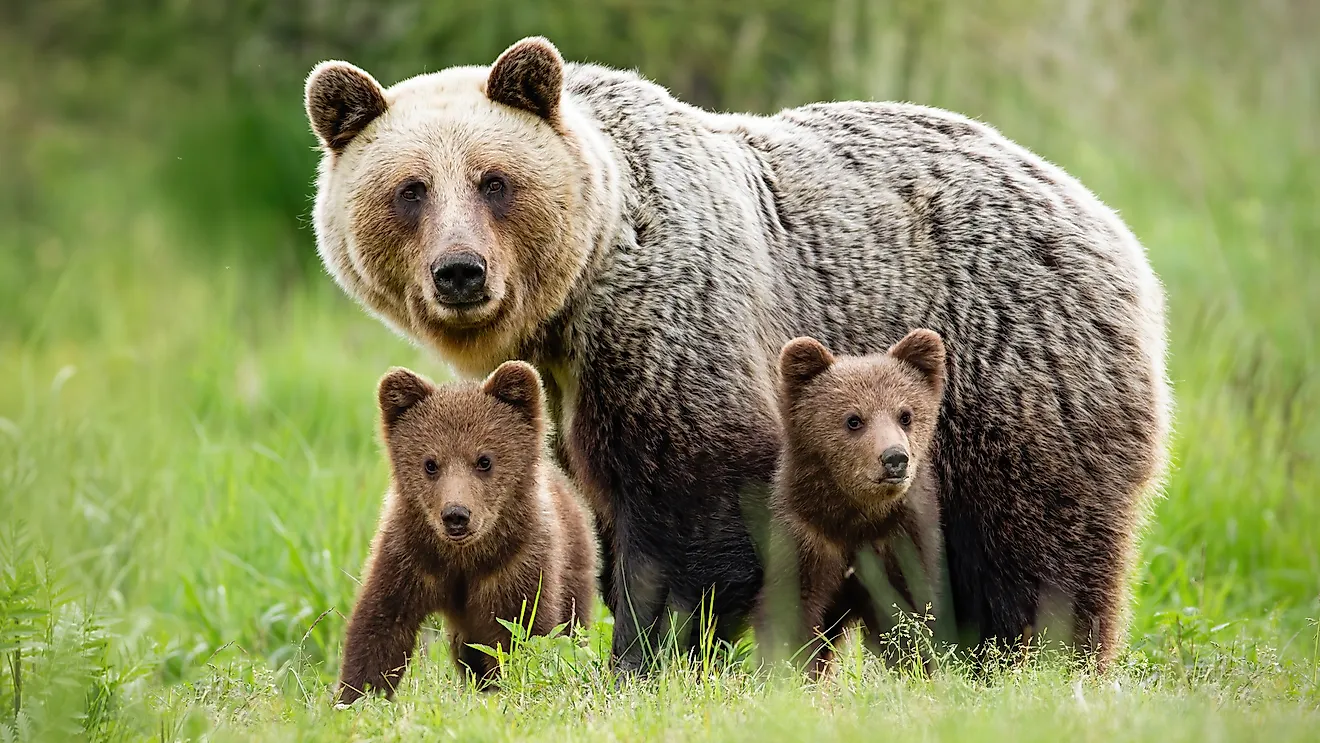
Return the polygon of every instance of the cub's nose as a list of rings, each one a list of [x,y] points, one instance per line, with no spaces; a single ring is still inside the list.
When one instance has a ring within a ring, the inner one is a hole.
[[[451,537],[464,537],[468,532],[471,513],[468,508],[460,505],[448,505],[442,510],[441,517],[446,533]]]
[[[885,472],[886,479],[900,480],[906,477],[909,460],[907,452],[901,446],[891,446],[882,452],[880,460]]]
[[[484,298],[486,282],[486,262],[482,257],[474,253],[465,251],[447,256],[432,265],[432,275],[438,298],[441,303],[451,305],[471,304]]]

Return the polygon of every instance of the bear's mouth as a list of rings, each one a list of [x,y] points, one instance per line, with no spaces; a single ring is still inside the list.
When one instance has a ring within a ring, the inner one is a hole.
[[[500,314],[500,304],[490,297],[469,302],[449,304],[437,301],[434,306],[437,310],[431,314],[440,326],[455,330],[473,330],[486,327],[494,323]]]
[[[442,524],[440,531],[444,538],[452,544],[463,544],[472,541],[477,533],[477,529],[474,524],[470,524],[462,526],[455,526],[447,524]]]
[[[501,315],[502,303],[493,293],[488,292],[471,301],[453,302],[443,301],[433,293],[414,293],[410,295],[408,307],[415,326],[442,332],[450,330],[464,331],[484,327],[494,322]]]
[[[485,295],[476,299],[456,302],[437,299],[436,302],[439,306],[445,309],[456,312],[464,312],[479,309],[491,301],[491,295]]]

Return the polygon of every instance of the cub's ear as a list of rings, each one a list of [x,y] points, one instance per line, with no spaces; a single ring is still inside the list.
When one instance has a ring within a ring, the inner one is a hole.
[[[563,84],[564,62],[557,48],[544,37],[529,37],[515,43],[500,55],[492,66],[486,84],[486,95],[492,101],[530,112],[553,124],[557,124]]]
[[[378,383],[378,397],[382,420],[387,430],[392,428],[402,415],[433,392],[435,388],[431,383],[408,369],[399,367],[395,367],[385,374]]]
[[[541,379],[535,368],[524,361],[505,361],[487,377],[482,388],[485,393],[516,408],[531,418],[539,418],[542,407],[542,396]]]
[[[779,363],[782,383],[786,389],[793,391],[805,385],[830,368],[836,359],[819,341],[809,337],[798,337],[785,344],[781,351]]]
[[[305,104],[309,120],[324,148],[333,153],[340,153],[358,133],[387,110],[383,87],[368,73],[350,63],[339,61],[326,61],[317,65],[308,76],[305,88]]]
[[[945,379],[946,352],[944,344],[939,334],[930,329],[914,329],[889,349],[888,354],[892,357],[906,363],[919,371],[927,383],[937,389],[941,388]]]

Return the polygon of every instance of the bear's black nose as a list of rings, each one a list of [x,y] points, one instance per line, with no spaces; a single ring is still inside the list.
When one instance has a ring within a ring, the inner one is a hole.
[[[461,537],[467,534],[470,520],[470,510],[462,505],[448,505],[442,510],[441,518],[447,534],[452,537]]]
[[[905,449],[899,446],[891,446],[883,451],[880,457],[885,473],[886,479],[900,480],[906,477],[909,458]]]
[[[432,265],[432,275],[438,298],[441,303],[449,305],[461,305],[474,303],[484,299],[486,282],[486,262],[481,256],[470,252],[461,252],[447,256]]]

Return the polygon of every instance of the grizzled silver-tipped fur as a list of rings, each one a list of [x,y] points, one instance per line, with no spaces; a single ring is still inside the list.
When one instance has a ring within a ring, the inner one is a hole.
[[[689,609],[712,587],[719,637],[739,631],[763,577],[739,510],[738,492],[772,478],[781,435],[774,404],[778,349],[792,337],[808,335],[847,356],[881,352],[914,327],[932,328],[946,340],[947,375],[936,443],[942,519],[956,620],[973,640],[1011,641],[1036,627],[1042,597],[1064,597],[1076,640],[1104,665],[1122,641],[1126,583],[1147,495],[1161,482],[1170,422],[1162,290],[1139,244],[1120,219],[1074,179],[984,125],[944,111],[897,103],[818,103],[768,117],[712,114],[685,104],[636,74],[581,64],[564,64],[561,100],[546,100],[549,53],[498,89],[536,91],[534,112],[553,111],[553,121],[482,98],[486,70],[468,67],[419,76],[384,91],[389,110],[323,163],[315,216],[319,248],[336,281],[385,323],[436,349],[467,374],[486,373],[506,357],[528,359],[542,371],[561,456],[599,514],[608,559],[603,587],[616,614],[614,652],[622,668],[637,668],[665,603]],[[482,260],[490,296],[477,305],[438,305],[429,282],[435,262],[458,251]],[[482,173],[509,174],[491,197]]]

